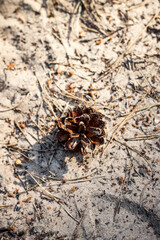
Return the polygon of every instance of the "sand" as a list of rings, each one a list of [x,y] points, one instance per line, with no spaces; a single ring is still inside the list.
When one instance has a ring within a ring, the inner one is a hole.
[[[159,5],[158,0],[115,0],[105,1],[37,0],[0,0],[0,158],[0,239],[23,239],[27,240],[52,239],[102,239],[151,240],[160,239],[159,171],[160,133],[160,97],[159,64],[160,21],[158,9]],[[66,152],[65,147],[56,140],[57,120],[69,109],[82,104],[93,107],[103,114],[106,125],[105,130],[106,134],[104,146],[96,147],[94,151],[83,157],[79,154],[73,154]]]

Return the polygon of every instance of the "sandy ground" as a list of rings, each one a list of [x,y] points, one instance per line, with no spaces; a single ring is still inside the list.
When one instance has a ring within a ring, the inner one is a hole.
[[[151,240],[160,239],[159,159],[160,145],[160,99],[159,64],[160,22],[158,10],[159,5],[158,0],[126,0],[95,1],[79,0],[75,1],[67,0],[0,0],[0,147],[0,239],[26,239],[30,240],[49,239],[104,239]],[[104,145],[83,157],[78,154],[67,153],[63,146],[56,140],[57,124],[57,118],[63,115],[68,109],[81,104],[92,106],[104,114],[106,136]]]

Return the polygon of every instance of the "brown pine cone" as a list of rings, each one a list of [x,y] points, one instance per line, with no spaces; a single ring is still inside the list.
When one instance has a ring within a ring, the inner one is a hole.
[[[94,109],[90,107],[81,106],[83,107],[76,106],[72,111],[70,110],[66,113],[65,117],[60,118],[58,122],[59,132],[58,130],[57,137],[60,143],[61,142],[65,142],[65,146],[67,151],[72,152],[79,152],[83,155],[85,155],[88,151],[89,150],[93,150],[95,146],[96,145],[100,145],[104,143],[104,137],[105,133],[104,130],[105,124],[103,120],[102,119],[102,114],[98,112]]]

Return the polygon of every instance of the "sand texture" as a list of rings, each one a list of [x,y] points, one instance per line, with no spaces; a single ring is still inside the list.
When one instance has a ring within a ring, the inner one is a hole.
[[[160,29],[159,0],[153,0],[57,0],[0,0],[0,174],[0,239],[37,240],[59,239],[72,240],[122,240],[153,240],[160,239],[160,202],[159,198],[160,190],[159,180],[160,132]],[[103,118],[106,124],[105,129],[105,143],[83,156],[79,154],[68,153],[63,145],[57,141],[57,120],[68,110],[78,105],[91,106],[103,114]]]

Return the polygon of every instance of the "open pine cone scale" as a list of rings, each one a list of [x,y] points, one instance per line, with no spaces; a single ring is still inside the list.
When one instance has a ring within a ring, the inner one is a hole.
[[[57,137],[60,142],[65,142],[66,149],[70,152],[81,152],[82,155],[85,155],[89,150],[93,150],[95,146],[96,145],[100,145],[104,143],[104,137],[105,133],[104,130],[105,124],[103,120],[102,119],[102,114],[90,107],[76,107],[71,111],[66,112],[66,116],[59,119],[58,124],[59,130],[57,134]]]

